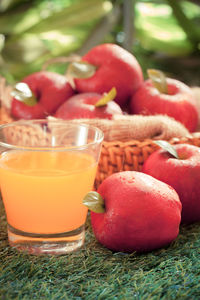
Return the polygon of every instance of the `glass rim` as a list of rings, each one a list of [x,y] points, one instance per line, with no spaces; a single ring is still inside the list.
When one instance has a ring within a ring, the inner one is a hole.
[[[13,121],[8,123],[0,124],[0,131],[4,128],[13,127],[19,125],[28,125],[32,123],[39,124],[51,122],[49,123],[55,123],[59,124],[59,123],[72,126],[76,128],[81,127],[90,129],[94,131],[94,132],[98,132],[99,135],[95,141],[89,142],[82,145],[74,146],[36,146],[38,147],[30,146],[15,145],[13,144],[0,141],[0,146],[6,148],[15,150],[36,151],[66,151],[84,149],[90,146],[94,145],[99,144],[103,141],[104,137],[104,134],[102,130],[95,126],[89,124],[83,123],[75,123],[71,121],[73,120],[55,119],[50,119],[52,120],[44,119],[34,119],[30,120],[19,120]]]

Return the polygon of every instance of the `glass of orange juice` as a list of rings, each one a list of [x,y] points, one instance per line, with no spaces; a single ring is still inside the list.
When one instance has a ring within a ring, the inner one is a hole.
[[[51,119],[47,120],[18,121],[0,126],[0,184],[2,196],[7,218],[8,228],[8,236],[9,244],[19,250],[34,254],[63,254],[71,252],[81,247],[84,243],[85,231],[84,226],[87,215],[87,208],[82,204],[82,200],[87,193],[93,188],[103,137],[102,131],[94,127],[82,124],[71,123],[68,121]]]

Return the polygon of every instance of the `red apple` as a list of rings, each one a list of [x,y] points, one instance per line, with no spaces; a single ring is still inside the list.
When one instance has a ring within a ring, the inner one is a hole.
[[[78,78],[74,80],[77,91],[81,93],[90,92],[96,92],[101,94],[110,90],[114,86],[117,90],[117,96],[115,100],[121,107],[125,105],[131,96],[134,91],[140,86],[143,81],[143,77],[142,70],[138,62],[134,56],[126,50],[117,45],[113,44],[101,44],[91,49],[87,54],[82,57],[82,61],[87,62],[92,65],[96,66],[96,72],[91,77],[87,78]]]
[[[91,192],[84,198],[83,203],[93,210],[98,211],[94,204],[92,208],[90,200],[97,194],[96,198],[102,201],[102,212],[99,213],[91,211],[91,222],[94,233],[98,241],[106,247],[114,251],[131,252],[135,251],[142,252],[150,251],[167,245],[175,239],[179,232],[179,226],[181,218],[181,203],[177,194],[173,188],[166,184],[150,176],[140,172],[132,171],[126,171],[113,174],[105,179],[101,184],[96,192]]]
[[[130,102],[130,114],[138,114],[149,115],[162,114],[167,115],[184,124],[187,129],[191,132],[195,131],[197,127],[198,123],[198,113],[197,106],[192,90],[188,86],[181,82],[177,80],[169,78],[166,78],[166,82],[167,90],[164,92],[161,91],[156,87],[151,79],[146,80],[138,89],[133,95]]]
[[[65,102],[68,98],[74,94],[74,92],[71,86],[65,76],[52,72],[45,71],[41,71],[32,74],[24,78],[22,81],[24,83],[29,87],[33,95],[28,97],[34,102],[30,105],[18,100],[15,98],[12,99],[11,110],[11,115],[17,119],[34,119],[43,118],[50,114],[53,114],[61,104]],[[25,95],[23,99],[27,97]]]
[[[64,103],[59,107],[54,116],[58,118],[64,119],[68,119],[91,118],[99,118],[112,119],[113,114],[123,114],[123,113],[120,107],[117,103],[113,101],[109,101],[108,103],[104,105],[99,107],[95,106],[100,99],[102,99],[103,96],[99,94],[95,93],[81,93],[71,97]]]
[[[191,223],[195,222],[200,221],[200,154],[200,150],[197,146],[185,144],[180,144],[178,145],[174,145],[173,148],[177,152],[178,158],[174,157],[167,151],[163,149],[160,149],[151,154],[145,162],[142,171],[168,184],[174,188],[178,194],[181,202],[182,202],[182,223]]]

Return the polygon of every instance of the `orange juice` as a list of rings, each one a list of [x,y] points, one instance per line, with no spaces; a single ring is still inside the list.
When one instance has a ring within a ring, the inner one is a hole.
[[[0,180],[1,190],[6,211],[8,224],[17,229],[25,232],[50,234],[70,231],[84,225],[87,214],[87,208],[82,204],[82,200],[86,193],[92,189],[96,172],[97,163],[93,157],[87,154],[74,151],[56,151],[53,152],[49,151],[18,151],[12,150],[2,154],[0,160]]]

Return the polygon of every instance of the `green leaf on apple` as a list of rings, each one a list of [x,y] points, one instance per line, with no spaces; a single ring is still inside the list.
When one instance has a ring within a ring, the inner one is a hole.
[[[92,192],[87,193],[83,200],[83,204],[88,207],[88,209],[94,212],[99,213],[103,213],[105,212],[105,208],[104,201],[101,195],[98,193],[94,191],[90,191]]]
[[[154,69],[149,69],[147,70],[148,76],[151,80],[153,84],[153,85],[159,92],[164,94],[168,94],[167,82],[165,74],[161,71]]]
[[[111,101],[116,97],[117,93],[116,89],[114,86],[109,92],[104,94],[104,96],[100,99],[98,101],[95,105],[95,107],[99,107],[104,106],[109,102]]]
[[[158,141],[154,141],[155,143],[163,149],[168,152],[174,157],[178,159],[179,159],[178,153],[177,152],[173,146],[169,143],[166,141],[160,140],[156,140]]]
[[[67,75],[73,78],[82,78],[82,79],[91,77],[95,74],[97,67],[93,65],[83,61],[78,61],[80,62],[75,61],[71,63],[70,63],[67,70]]]
[[[13,91],[11,93],[12,96],[16,99],[22,102],[27,105],[32,106],[33,106],[38,103],[37,102],[37,101],[28,85],[27,84],[23,82],[18,82],[14,87]]]

